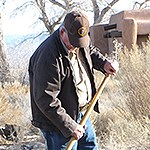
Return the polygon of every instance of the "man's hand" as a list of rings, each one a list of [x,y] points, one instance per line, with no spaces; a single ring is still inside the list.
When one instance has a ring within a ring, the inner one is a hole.
[[[114,75],[116,75],[117,71],[118,73],[119,67],[119,63],[115,60],[111,61],[107,61],[104,66],[104,70],[109,74]]]
[[[74,136],[76,140],[78,140],[82,137],[85,132],[85,131],[84,127],[79,124],[78,123],[77,127],[74,132],[73,135]]]

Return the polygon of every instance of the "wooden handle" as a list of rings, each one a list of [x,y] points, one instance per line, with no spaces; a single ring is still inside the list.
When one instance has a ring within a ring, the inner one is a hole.
[[[106,84],[108,81],[111,75],[109,74],[107,74],[104,78],[97,91],[90,103],[86,112],[82,118],[81,123],[80,121],[80,125],[84,126],[92,111],[93,110],[96,103]],[[69,141],[68,146],[67,144],[66,150],[71,150],[73,146],[76,141],[76,140],[73,136]]]

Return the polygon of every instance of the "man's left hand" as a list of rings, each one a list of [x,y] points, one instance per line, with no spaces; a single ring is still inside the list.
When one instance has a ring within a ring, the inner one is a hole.
[[[104,66],[104,71],[105,69],[106,73],[113,75],[116,75],[117,71],[118,73],[119,67],[119,63],[115,60],[111,61],[107,61]]]

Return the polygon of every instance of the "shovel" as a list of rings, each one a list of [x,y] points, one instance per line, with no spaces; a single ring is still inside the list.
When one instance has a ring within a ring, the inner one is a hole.
[[[84,126],[92,111],[93,110],[96,103],[106,84],[108,81],[111,75],[110,74],[106,74],[96,93],[90,103],[85,114],[82,119],[80,123],[80,125]],[[66,150],[71,150],[73,146],[76,141],[75,137],[71,137],[71,139],[70,139],[68,144],[66,148]]]

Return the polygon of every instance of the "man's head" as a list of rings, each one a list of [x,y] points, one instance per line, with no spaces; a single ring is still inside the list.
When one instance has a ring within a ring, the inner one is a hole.
[[[75,47],[81,47],[86,48],[89,44],[89,39],[90,41],[89,37],[88,32],[89,34],[89,23],[88,19],[84,14],[80,12],[73,11],[69,13],[68,13],[65,18],[63,24],[64,27],[67,33],[70,44]]]

